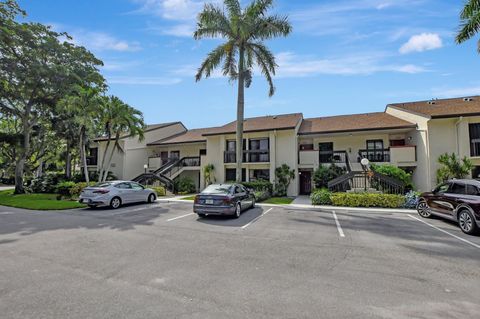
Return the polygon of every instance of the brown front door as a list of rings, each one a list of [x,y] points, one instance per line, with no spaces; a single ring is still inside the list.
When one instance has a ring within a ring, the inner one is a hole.
[[[300,178],[300,194],[303,195],[307,195],[311,193],[311,187],[312,189],[311,180],[311,172],[309,171],[301,171]]]

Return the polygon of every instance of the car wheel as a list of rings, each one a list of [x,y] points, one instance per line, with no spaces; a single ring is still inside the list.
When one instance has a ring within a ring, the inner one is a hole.
[[[239,203],[237,203],[235,211],[235,218],[239,218],[241,214],[241,204]]]
[[[111,199],[110,206],[112,209],[116,209],[120,207],[122,203],[121,199],[119,197],[115,197]]]
[[[152,203],[154,202],[156,198],[154,194],[150,194],[148,197],[148,203]]]
[[[466,209],[463,209],[458,215],[458,222],[461,229],[464,233],[471,235],[476,233],[477,231],[477,226],[475,222],[474,218],[470,211]]]
[[[417,206],[417,211],[420,216],[424,218],[429,218],[432,216],[430,212],[429,213],[429,208],[426,202],[426,201],[423,200],[419,202]]]
[[[255,208],[256,202],[255,197],[254,199],[253,197],[252,202],[251,208]]]

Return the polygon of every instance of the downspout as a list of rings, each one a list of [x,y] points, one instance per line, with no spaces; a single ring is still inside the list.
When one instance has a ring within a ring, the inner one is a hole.
[[[460,156],[461,156],[460,151],[459,134],[458,131],[458,126],[463,120],[464,119],[462,115],[457,121],[455,124],[456,141],[457,147],[457,155]]]

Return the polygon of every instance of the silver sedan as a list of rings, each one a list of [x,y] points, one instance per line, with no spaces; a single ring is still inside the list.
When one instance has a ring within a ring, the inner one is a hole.
[[[79,200],[80,203],[87,204],[90,208],[101,206],[109,206],[114,209],[118,208],[123,204],[141,202],[153,203],[156,199],[157,195],[155,191],[135,182],[127,181],[108,181],[106,182],[98,183],[93,186],[84,188],[80,195]]]

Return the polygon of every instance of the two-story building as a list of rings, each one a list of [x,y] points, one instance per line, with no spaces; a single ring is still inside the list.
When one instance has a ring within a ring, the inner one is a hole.
[[[391,104],[382,112],[312,118],[305,118],[299,113],[257,117],[245,119],[242,161],[242,180],[249,181],[264,179],[275,183],[275,169],[285,163],[295,171],[295,177],[288,190],[288,195],[308,194],[312,188],[312,174],[319,166],[334,163],[352,171],[361,170],[360,161],[365,158],[374,163],[395,165],[412,173],[415,185],[420,190],[430,190],[436,183],[436,172],[439,166],[437,160],[440,155],[447,152],[469,157],[477,166],[472,175],[477,178],[480,173],[480,97],[473,97]],[[124,137],[125,148],[123,153],[116,154],[111,169],[118,178],[132,179],[143,172],[145,166],[149,174],[159,174],[170,180],[183,176],[193,179],[199,191],[205,187],[203,172],[205,165],[213,165],[215,182],[234,181],[236,174],[236,141],[235,134],[236,122],[232,121],[222,126],[188,130],[179,122],[154,125],[154,130],[147,130],[148,136],[145,141],[139,142],[134,138]],[[106,140],[98,139],[99,157]]]

